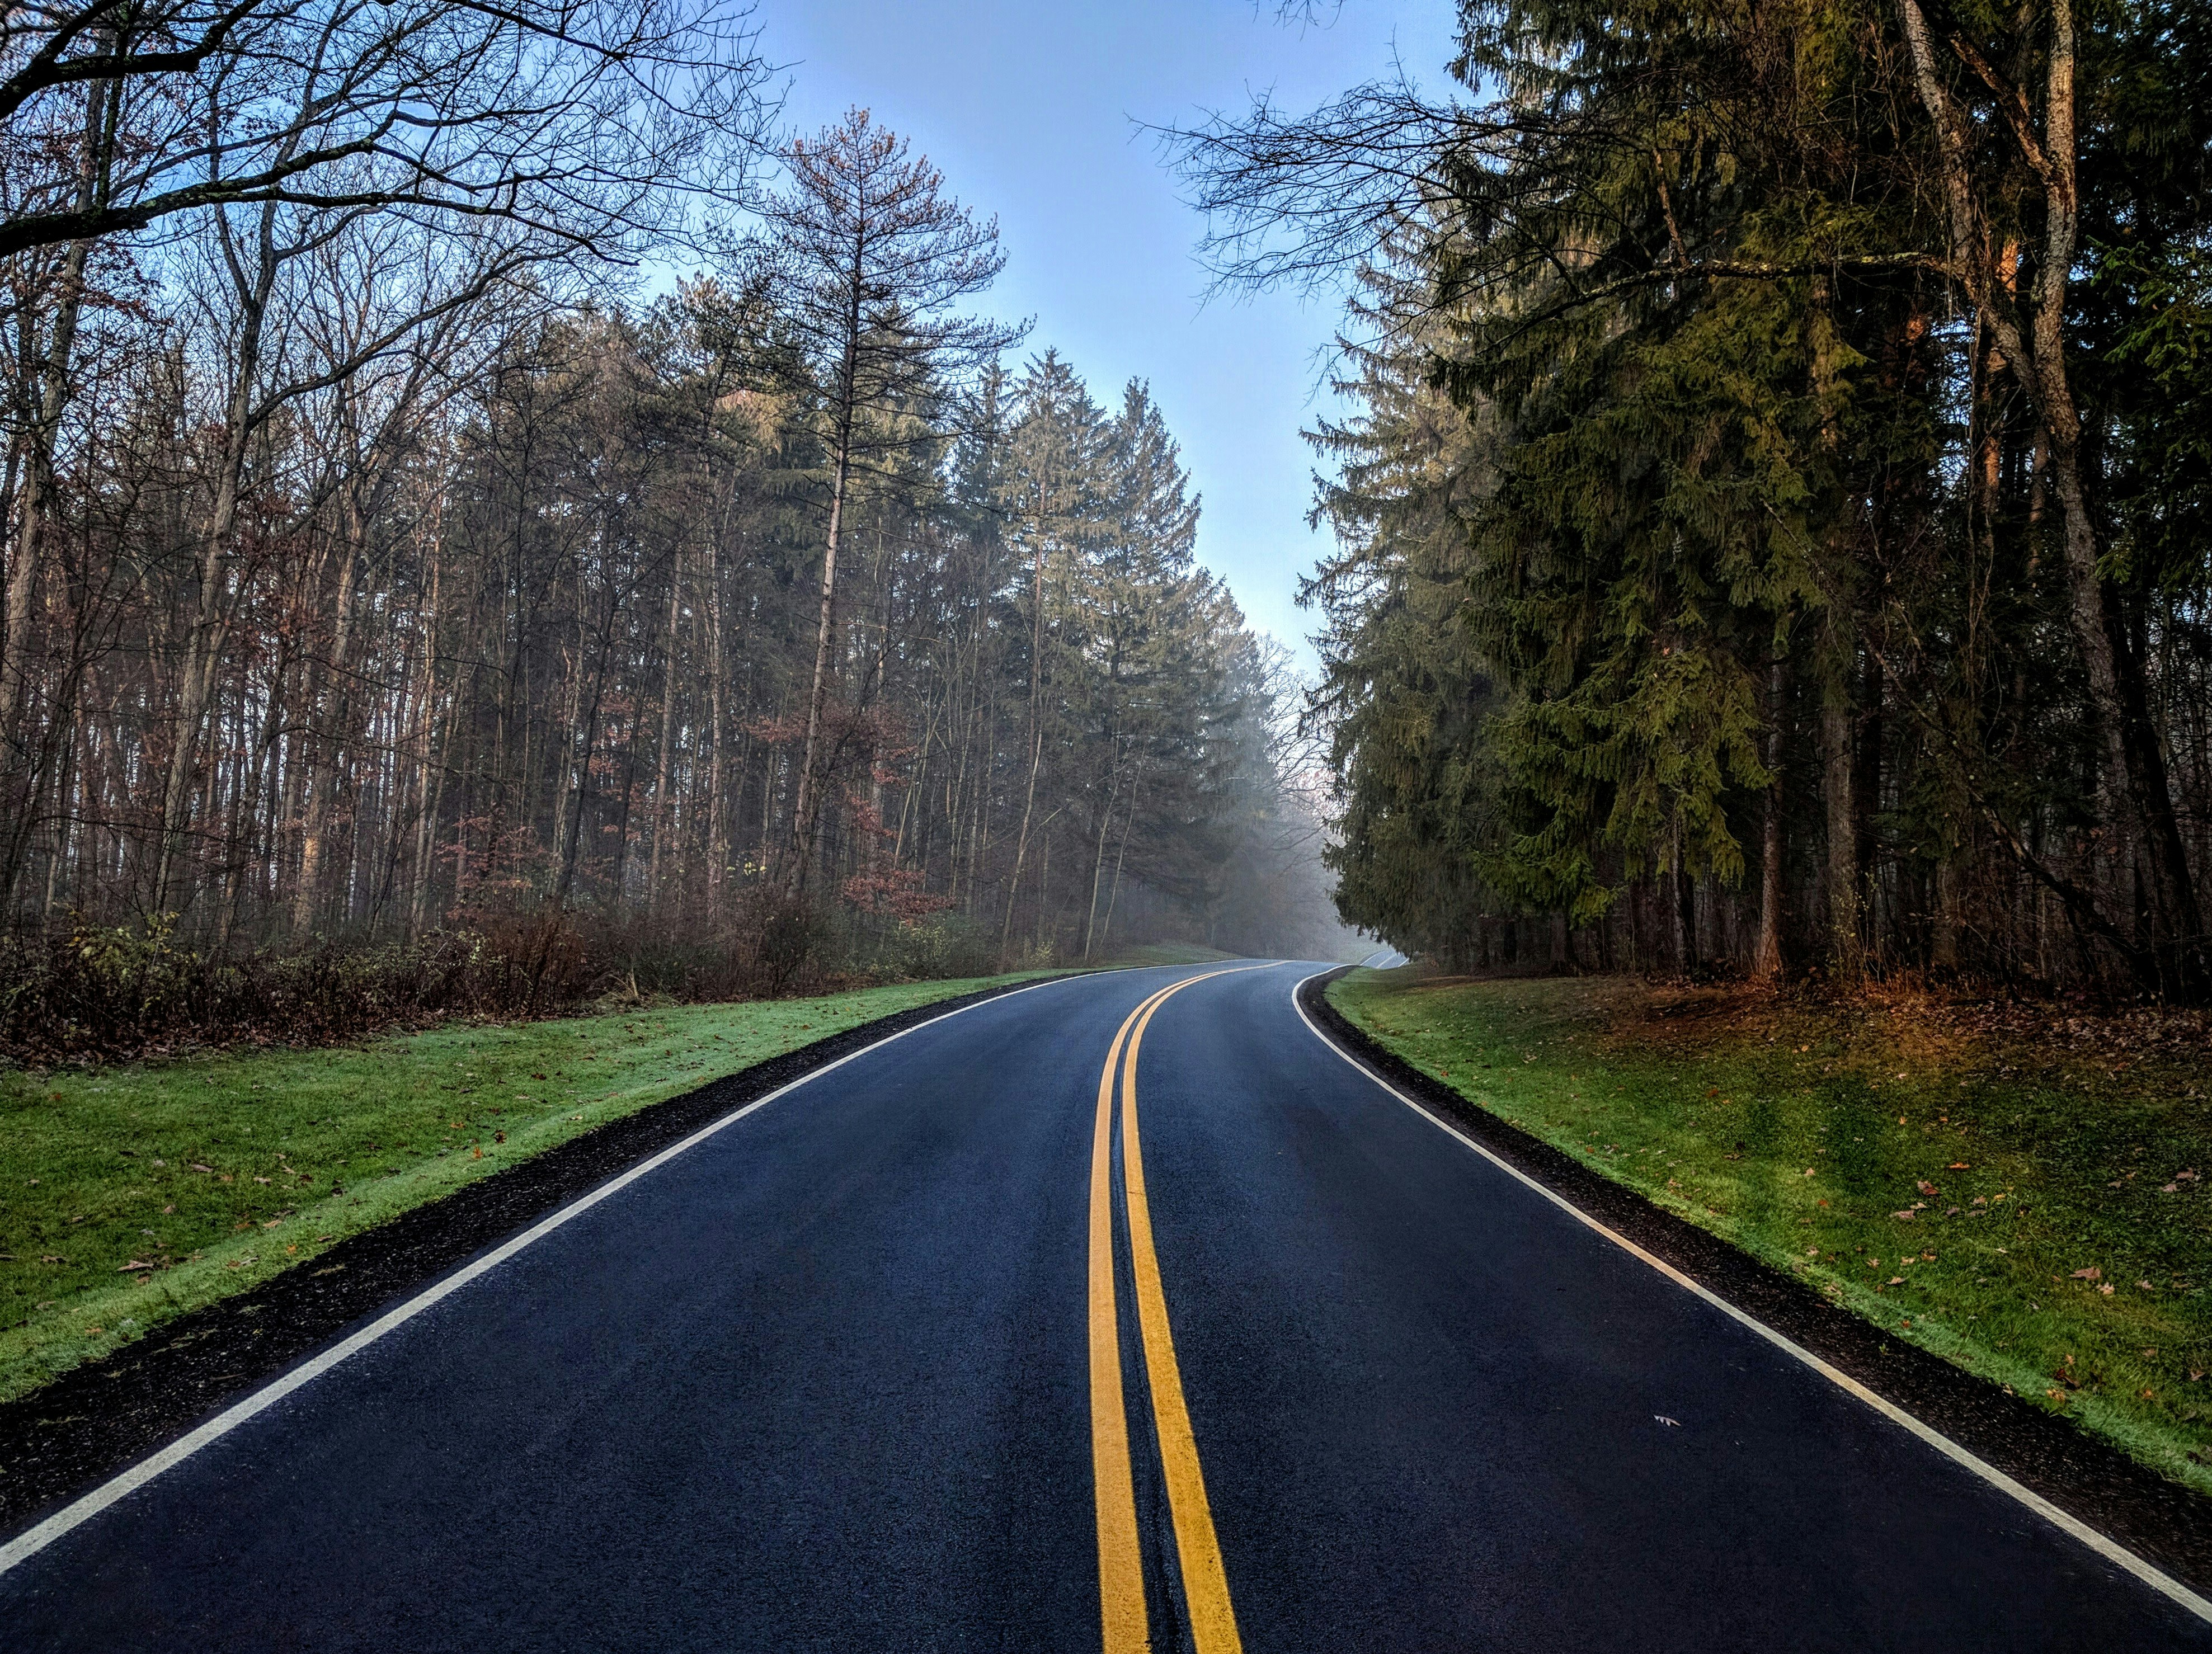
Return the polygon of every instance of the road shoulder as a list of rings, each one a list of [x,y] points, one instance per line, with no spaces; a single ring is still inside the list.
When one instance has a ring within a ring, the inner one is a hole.
[[[1406,1063],[1345,1018],[1325,995],[1340,970],[1308,978],[1297,989],[1299,1005],[1314,1025],[1376,1076],[1583,1213],[1674,1268],[2053,1504],[2202,1593],[2212,1586],[2212,1501],[2180,1487],[2065,1422],[1823,1300],[1803,1285],[1591,1170]]]
[[[104,1359],[87,1363],[0,1408],[0,1537],[15,1534],[338,1340],[390,1304],[421,1290],[529,1225],[714,1121],[890,1036],[975,1004],[1038,985],[1018,981],[927,1004],[855,1026],[608,1122],[521,1162],[340,1242],[301,1267],[170,1321]]]

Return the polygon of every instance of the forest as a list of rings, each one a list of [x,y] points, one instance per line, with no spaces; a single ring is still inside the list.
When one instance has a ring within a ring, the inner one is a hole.
[[[1152,938],[1287,953],[1334,933],[1288,658],[1194,559],[1200,507],[1165,418],[1141,381],[1095,394],[1069,361],[984,308],[1004,259],[996,231],[907,141],[863,110],[817,134],[785,132],[750,18],[713,0],[570,1],[535,15],[420,0],[83,1],[0,24],[0,406],[7,423],[0,672],[0,1038],[33,1048],[116,1045],[230,1025],[338,1031],[417,1009],[544,1009],[611,989],[700,997],[1088,960]]]
[[[2201,1004],[2212,996],[2212,13],[2178,0],[1790,0],[1766,5],[1462,0],[1445,90],[1401,76],[1305,111],[1261,100],[1165,140],[1211,226],[1206,252],[1221,283],[1346,294],[1341,387],[1351,411],[1312,430],[1325,469],[1316,509],[1338,545],[1307,584],[1327,672],[1311,715],[1334,744],[1342,828],[1330,850],[1346,919],[1452,967],[1607,968],[1850,982],[1874,976]]]

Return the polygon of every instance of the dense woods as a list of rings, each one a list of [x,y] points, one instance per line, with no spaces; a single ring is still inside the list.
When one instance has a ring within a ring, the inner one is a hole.
[[[1320,889],[1315,816],[1298,791],[1285,661],[1193,558],[1199,507],[1161,411],[1138,382],[1101,402],[1067,362],[977,310],[1000,265],[995,230],[898,137],[860,112],[818,136],[778,137],[742,18],[670,4],[521,15],[442,5],[118,9],[95,3],[8,25],[3,141],[4,655],[0,671],[0,907],[8,931],[9,1037],[97,1045],[233,1018],[344,1026],[410,1006],[554,1005],[609,986],[687,994],[774,990],[841,973],[930,974],[1083,958],[1158,936],[1295,952]]]
[[[1826,975],[1908,972],[2203,1000],[2212,991],[2204,915],[2212,864],[2212,537],[2205,459],[2212,423],[2212,41],[2203,7],[2111,0],[1797,0],[1766,7],[1466,0],[1450,99],[1401,82],[1363,88],[1310,114],[1260,106],[1176,140],[1187,175],[1214,218],[1209,252],[1231,283],[1349,283],[1346,418],[1314,433],[1329,465],[1318,506],[1340,546],[1310,583],[1328,666],[1315,715],[1334,733],[1344,824],[1334,856],[1346,918],[1460,967],[1510,963]]]

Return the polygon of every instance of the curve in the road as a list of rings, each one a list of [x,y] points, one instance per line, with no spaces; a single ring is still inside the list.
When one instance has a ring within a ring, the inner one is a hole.
[[[1281,968],[1066,979],[938,1018],[810,1077],[805,1107],[746,1107],[523,1231],[0,1553],[0,1648],[814,1649],[1588,1650],[2204,1648],[2212,1633],[2191,1594],[2002,1479],[1486,1153],[1468,1153],[1305,1024]]]

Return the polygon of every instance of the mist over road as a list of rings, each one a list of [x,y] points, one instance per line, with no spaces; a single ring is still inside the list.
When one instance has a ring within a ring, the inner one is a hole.
[[[0,1574],[0,1645],[10,1649],[1197,1649],[1201,1650],[2157,1648],[2205,1645],[2205,1625],[1464,1146],[1341,1058],[1298,1014],[1291,990],[1317,967],[1279,964],[1121,972],[1048,982],[930,1022],[779,1095],[607,1195]]]

